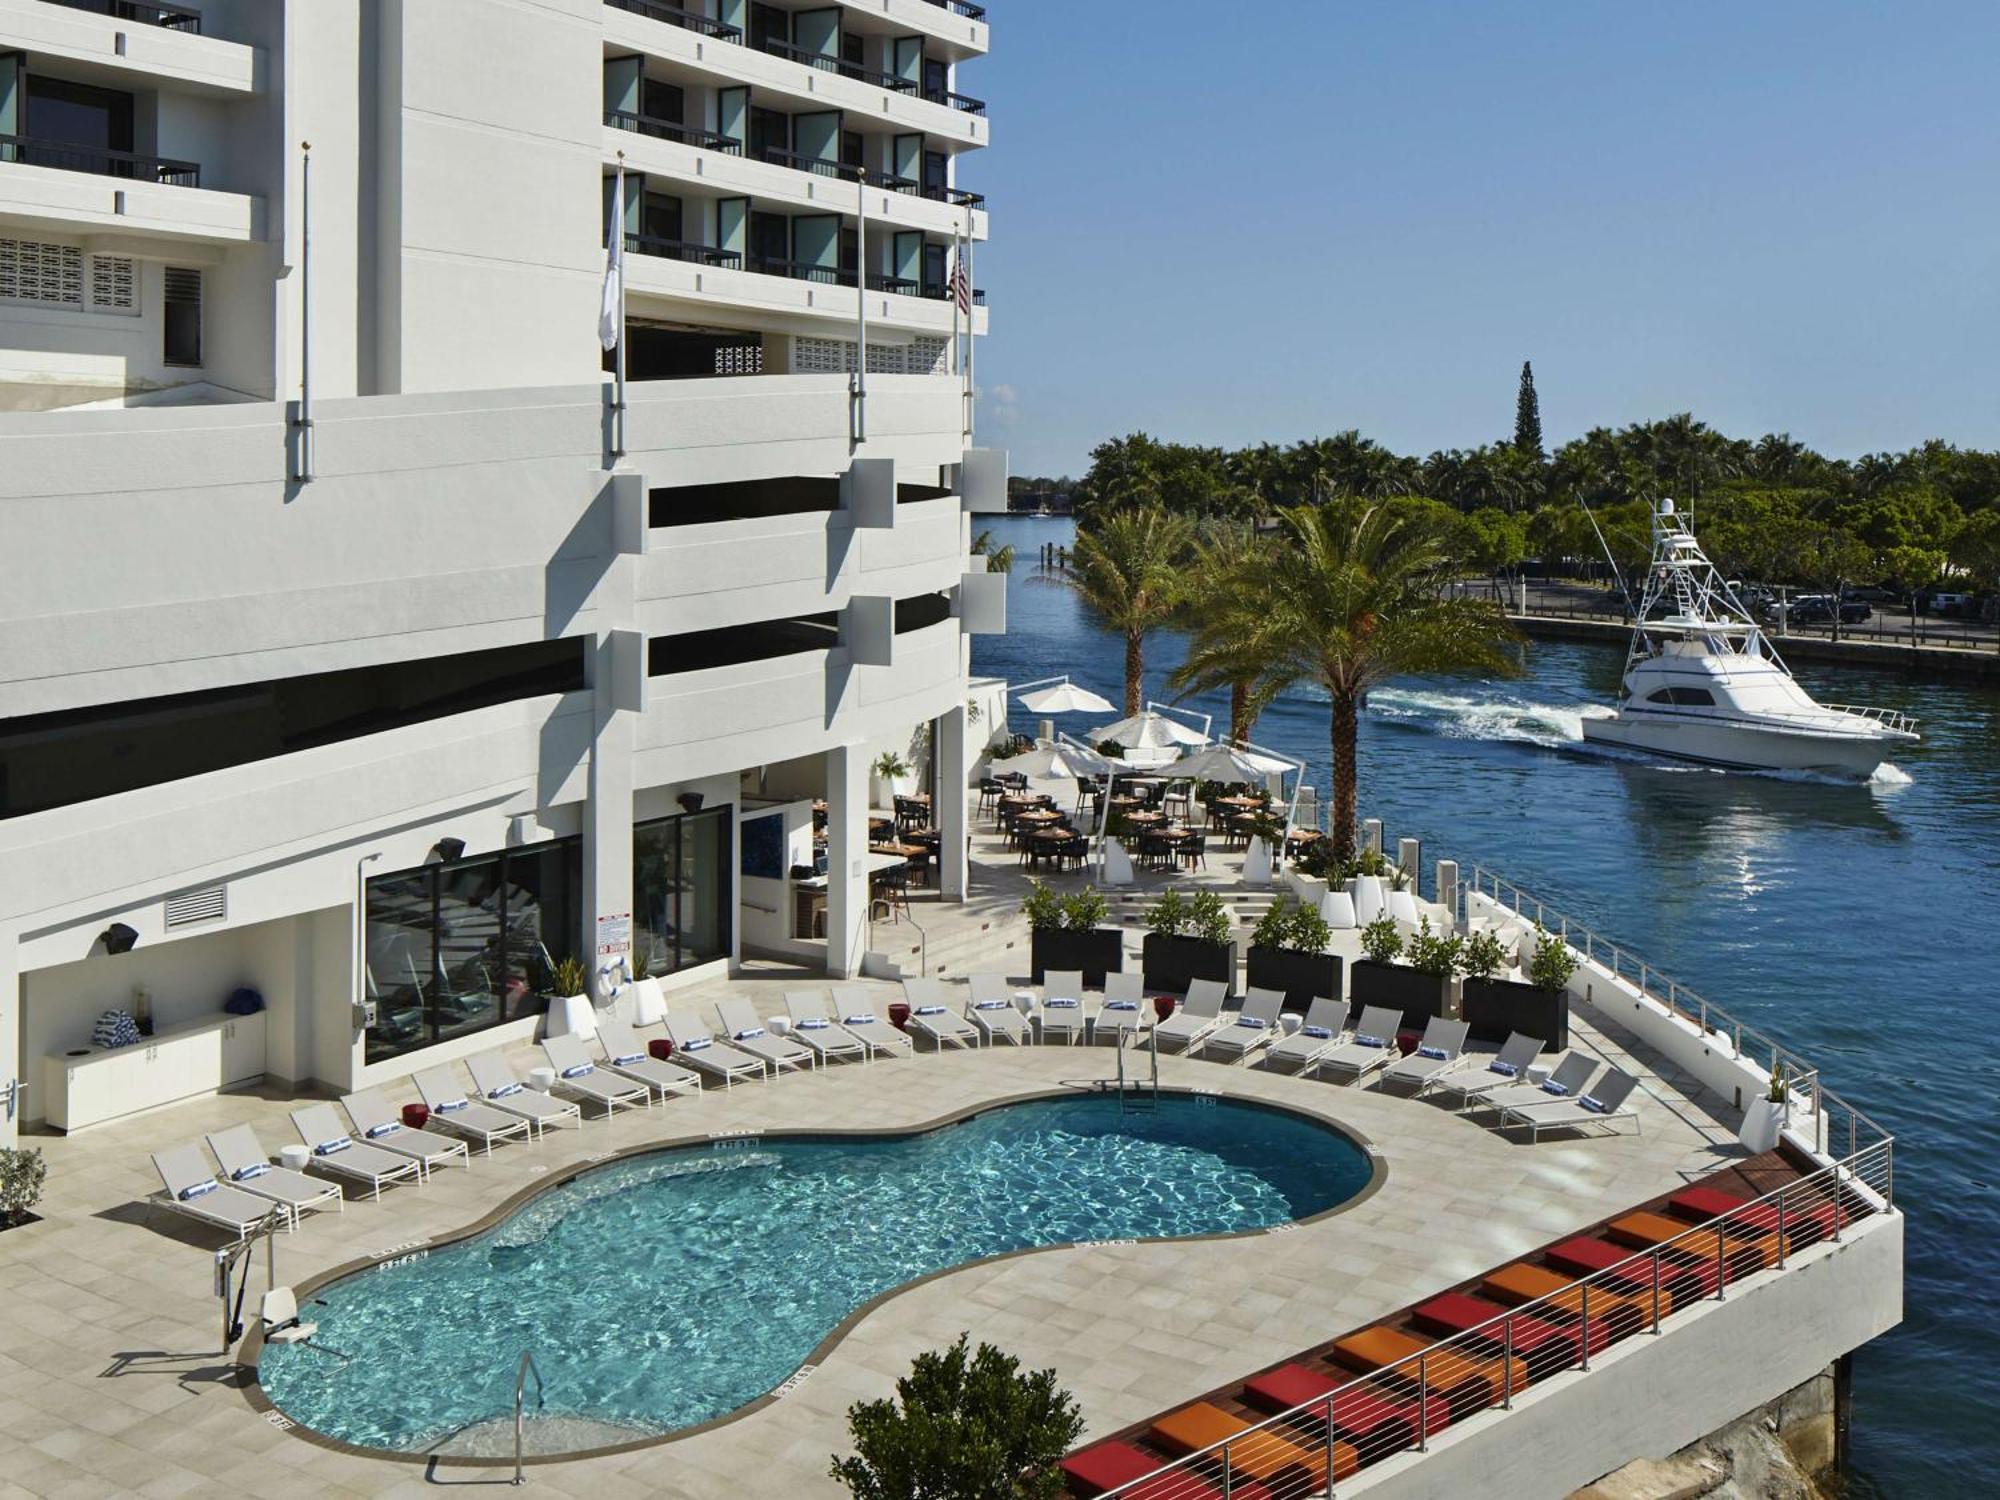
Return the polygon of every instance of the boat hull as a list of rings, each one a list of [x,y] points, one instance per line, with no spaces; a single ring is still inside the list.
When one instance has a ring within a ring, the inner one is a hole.
[[[1866,780],[1907,741],[1890,736],[1822,735],[1793,731],[1776,732],[1723,723],[1665,719],[1651,721],[1625,714],[1585,718],[1582,725],[1584,741],[1727,769],[1798,771]]]

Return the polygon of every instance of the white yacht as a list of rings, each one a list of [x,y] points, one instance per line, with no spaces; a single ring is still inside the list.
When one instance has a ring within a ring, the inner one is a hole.
[[[1652,557],[1635,625],[1618,707],[1585,714],[1582,726],[1585,741],[1735,769],[1794,770],[1868,778],[1901,747],[1919,741],[1912,719],[1894,711],[1819,704],[1798,685],[1772,645],[1705,556],[1671,500],[1662,500],[1654,513]]]

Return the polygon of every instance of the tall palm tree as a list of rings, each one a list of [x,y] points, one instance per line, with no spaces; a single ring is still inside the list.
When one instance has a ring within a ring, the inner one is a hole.
[[[1261,659],[1245,646],[1257,635],[1253,612],[1260,575],[1269,567],[1274,551],[1271,538],[1258,536],[1253,526],[1213,526],[1198,544],[1186,568],[1187,593],[1185,613],[1192,630],[1190,657],[1168,680],[1177,693],[1228,690],[1230,738],[1246,741],[1275,691],[1263,679]]]
[[[1147,634],[1167,623],[1181,604],[1187,586],[1184,568],[1195,534],[1191,519],[1150,506],[1110,513],[1079,530],[1070,553],[1069,570],[1048,580],[1070,588],[1113,630],[1123,635],[1125,647],[1125,714],[1137,714],[1143,702],[1144,645]]]
[[[970,548],[971,555],[986,557],[988,572],[1004,574],[1010,573],[1016,554],[1014,544],[997,545],[992,530],[988,528],[980,530],[973,538]]]
[[[1315,682],[1329,694],[1333,784],[1332,840],[1339,858],[1353,857],[1357,801],[1356,745],[1359,708],[1371,687],[1398,674],[1475,671],[1512,676],[1519,668],[1506,648],[1518,638],[1493,602],[1441,594],[1454,562],[1439,530],[1409,506],[1341,497],[1322,506],[1298,506],[1281,512],[1282,543],[1265,569],[1245,578],[1247,596],[1238,621],[1246,636],[1238,640],[1197,641],[1188,666],[1193,673],[1230,671],[1239,652],[1260,662],[1258,687],[1273,694],[1298,683]]]

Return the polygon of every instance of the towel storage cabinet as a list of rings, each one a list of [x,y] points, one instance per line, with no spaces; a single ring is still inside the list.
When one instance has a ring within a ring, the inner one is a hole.
[[[42,1073],[49,1126],[69,1132],[168,1103],[258,1081],[264,1076],[266,1011],[247,1015],[218,1014],[202,1021],[167,1030],[131,1046],[107,1050],[92,1048],[47,1055]]]

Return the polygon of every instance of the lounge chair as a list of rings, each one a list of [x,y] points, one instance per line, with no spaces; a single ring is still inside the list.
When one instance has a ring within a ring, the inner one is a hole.
[[[596,1104],[602,1108],[607,1120],[620,1108],[651,1108],[651,1093],[648,1088],[598,1065],[590,1056],[581,1038],[574,1034],[548,1037],[541,1045],[557,1077],[551,1089],[573,1099],[579,1104]]]
[[[1466,1022],[1434,1017],[1428,1021],[1422,1038],[1415,1052],[1394,1062],[1381,1073],[1376,1087],[1385,1088],[1392,1084],[1410,1085],[1412,1093],[1418,1093],[1432,1081],[1448,1073],[1461,1063],[1469,1026]]]
[[[1508,1085],[1489,1091],[1471,1101],[1471,1108],[1504,1111],[1512,1107],[1574,1096],[1584,1088],[1597,1070],[1597,1062],[1582,1054],[1572,1053],[1562,1059],[1545,1082],[1531,1082]]]
[[[670,1062],[652,1058],[626,1022],[601,1014],[597,1021],[597,1042],[603,1064],[612,1072],[640,1084],[657,1094],[661,1101],[676,1093],[700,1093],[702,1085],[698,1074]]]
[[[316,1103],[291,1112],[291,1118],[301,1139],[311,1151],[310,1166],[369,1187],[373,1199],[378,1202],[383,1185],[405,1180],[423,1181],[421,1163],[351,1138],[330,1103]]]
[[[215,1228],[225,1229],[240,1241],[273,1220],[286,1225],[295,1221],[284,1207],[217,1179],[197,1144],[191,1143],[151,1155],[164,1189],[149,1200]]]
[[[1224,1024],[1211,1032],[1188,1051],[1206,1055],[1212,1050],[1224,1062],[1234,1063],[1246,1060],[1281,1034],[1278,1021],[1285,997],[1284,991],[1262,987],[1252,987],[1246,990],[1243,1006],[1235,1016],[1224,1015]]]
[[[573,1120],[580,1127],[582,1120],[581,1106],[528,1088],[498,1050],[467,1059],[467,1067],[478,1093],[489,1104],[503,1113],[516,1115],[531,1122],[537,1139],[542,1138],[550,1126]]]
[[[254,1196],[272,1201],[284,1208],[290,1228],[297,1228],[305,1211],[324,1208],[329,1202],[344,1212],[344,1195],[339,1187],[288,1168],[273,1165],[251,1126],[243,1124],[204,1137],[228,1181]]]
[[[1544,1129],[1585,1128],[1629,1120],[1638,1125],[1637,1112],[1626,1102],[1636,1085],[1635,1077],[1614,1067],[1608,1067],[1601,1079],[1571,1099],[1551,1098],[1544,1101],[1510,1106],[1504,1109],[1500,1129],[1525,1126],[1530,1130],[1531,1140],[1537,1140]]]
[[[908,1024],[912,1030],[929,1038],[934,1051],[940,1052],[949,1046],[971,1049],[981,1045],[981,1033],[976,1027],[950,1010],[941,981],[931,978],[907,978],[902,981],[904,998],[910,1009]]]
[[[1345,1029],[1347,1006],[1343,1001],[1326,997],[1314,997],[1297,1032],[1274,1041],[1265,1053],[1262,1066],[1272,1071],[1288,1071],[1302,1075],[1310,1071],[1322,1056],[1336,1048]]]
[[[875,1051],[893,1055],[899,1050],[911,1054],[914,1049],[912,1039],[880,1018],[877,1012],[877,992],[867,986],[850,984],[832,986],[832,1003],[841,1025]]]
[[[1169,1043],[1178,1043],[1183,1051],[1192,1052],[1205,1037],[1223,1024],[1221,1009],[1228,988],[1220,981],[1195,979],[1190,984],[1183,1002],[1171,1015],[1153,1026],[1155,1041],[1163,1047]]]
[[[1045,1044],[1058,1035],[1071,1045],[1087,1034],[1090,1021],[1085,1002],[1082,971],[1047,970],[1044,975],[1040,1022],[1040,1040]]]
[[[1028,1021],[1016,1004],[1012,988],[1003,975],[990,973],[974,973],[969,976],[968,1016],[989,1045],[998,1038],[1017,1045],[1024,1045],[1029,1038]]]
[[[1092,1040],[1102,1040],[1109,1030],[1115,1045],[1122,1045],[1128,1037],[1136,1035],[1144,1021],[1146,1009],[1143,972],[1113,971],[1106,974],[1103,1003],[1093,1021]]]
[[[747,997],[737,996],[717,1001],[717,1014],[731,1046],[766,1060],[775,1076],[789,1069],[811,1071],[818,1065],[819,1054],[812,1048],[796,1040],[771,1034]]]
[[[1331,1075],[1340,1082],[1359,1081],[1374,1072],[1388,1066],[1400,1056],[1394,1039],[1401,1023],[1401,1011],[1392,1007],[1366,1006],[1349,1042],[1321,1055],[1314,1066],[1321,1077]]]
[[[675,1055],[681,1062],[707,1076],[720,1079],[728,1089],[740,1078],[763,1079],[769,1075],[770,1065],[766,1060],[727,1043],[717,1041],[704,1023],[691,1013],[669,1008],[665,1025],[675,1045]]]
[[[421,1099],[430,1111],[430,1122],[445,1130],[481,1144],[489,1159],[495,1142],[520,1137],[530,1140],[535,1138],[532,1122],[469,1098],[448,1064],[416,1072],[413,1081]]]
[[[408,1157],[421,1163],[420,1177],[426,1181],[437,1166],[448,1165],[454,1160],[469,1168],[469,1143],[465,1139],[425,1129],[414,1129],[404,1125],[385,1097],[378,1090],[370,1088],[344,1096],[342,1102],[346,1113],[363,1140],[391,1153]]]
[[[1419,1089],[1419,1095],[1442,1095],[1462,1107],[1497,1089],[1514,1085],[1522,1081],[1526,1070],[1540,1051],[1541,1039],[1528,1034],[1512,1033],[1496,1056],[1489,1060],[1484,1067],[1464,1068],[1432,1077]]]

